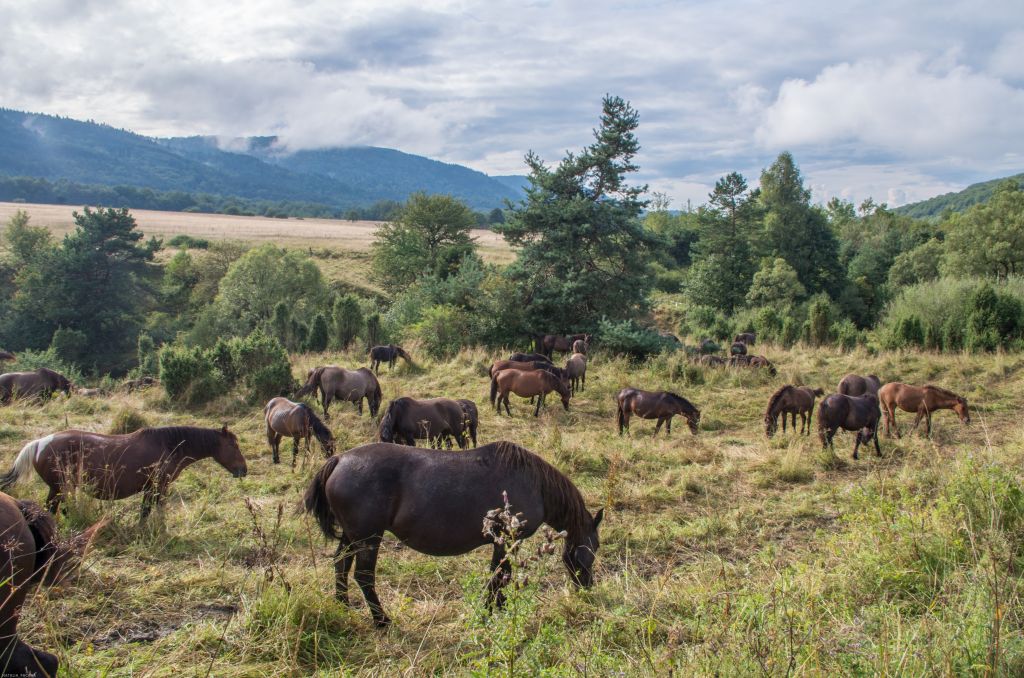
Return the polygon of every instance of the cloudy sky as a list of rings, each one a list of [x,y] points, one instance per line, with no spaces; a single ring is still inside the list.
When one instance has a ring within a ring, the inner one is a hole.
[[[1019,0],[834,2],[800,1],[577,2],[269,0],[222,2],[215,0],[0,0],[0,106],[99,121],[151,135],[215,134],[225,137],[274,133],[292,149],[358,144],[391,147],[465,165],[493,174],[524,173],[522,157],[531,148],[551,162],[589,142],[604,93],[623,95],[641,112],[641,180],[670,195],[676,207],[703,202],[716,177],[737,169],[753,180],[781,150],[791,150],[819,202],[836,194],[858,202],[868,196],[895,206],[1024,169],[1024,4]]]

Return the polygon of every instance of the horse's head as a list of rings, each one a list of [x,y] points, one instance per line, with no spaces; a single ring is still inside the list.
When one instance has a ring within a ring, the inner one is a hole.
[[[593,567],[599,545],[598,527],[603,517],[603,507],[592,517],[587,514],[584,527],[579,535],[573,534],[567,539],[563,555],[563,561],[571,576],[574,584],[583,587],[589,587],[593,582]]]
[[[770,438],[774,435],[777,430],[777,420],[770,415],[770,413],[766,413],[764,419],[766,436]]]
[[[956,402],[953,407],[954,410],[963,424],[970,425],[971,421],[968,405],[966,398],[960,397],[958,396]]]
[[[218,446],[213,456],[216,461],[236,478],[247,476],[247,465],[239,445],[237,436],[227,428],[226,423],[219,432]]]
[[[857,440],[862,444],[868,445],[872,440],[876,431],[876,426],[865,426],[857,432]]]
[[[4,675],[34,676],[57,676],[59,662],[56,656],[48,652],[31,647],[19,639],[15,639],[14,645],[0,655],[0,662],[5,668]]]
[[[561,397],[562,403],[565,410],[569,411],[569,403],[571,395],[571,388],[566,374],[564,372],[559,376],[554,376],[557,384],[557,389]]]
[[[693,435],[697,435],[699,430],[699,426],[701,414],[700,410],[693,408],[693,411],[685,414],[688,426]]]
[[[814,388],[812,391],[815,396],[819,397],[824,395],[825,393],[824,389],[820,388]]]

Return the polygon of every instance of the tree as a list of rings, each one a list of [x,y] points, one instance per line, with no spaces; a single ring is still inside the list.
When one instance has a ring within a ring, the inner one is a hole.
[[[810,205],[810,191],[804,187],[800,172],[790,153],[782,152],[774,163],[762,172],[759,201],[765,211],[763,231],[761,235],[762,255],[783,258],[796,270],[801,283],[811,295],[823,290],[835,297],[842,288],[843,274],[838,257],[838,242],[823,211]]]
[[[1024,272],[1024,192],[1018,182],[1012,179],[1003,182],[998,186],[989,202],[973,206],[965,212],[952,216],[947,226],[946,253],[944,265],[949,272],[961,275],[979,275],[997,278],[1005,278],[1014,274]]]
[[[888,273],[888,279],[890,287],[901,287],[921,282],[926,282],[938,278],[940,273],[939,266],[944,253],[944,243],[934,238],[910,250],[901,253],[895,257]]]
[[[307,350],[311,352],[321,352],[326,350],[329,340],[329,330],[327,320],[323,313],[317,313],[312,323],[306,343]]]
[[[477,225],[475,213],[453,196],[417,193],[412,195],[396,219],[384,225],[376,232],[373,247],[373,268],[383,286],[393,292],[400,291],[423,275],[434,275],[443,278],[454,272],[465,255],[474,252],[474,241],[470,234],[472,228]]]
[[[338,297],[335,301],[333,309],[333,318],[337,343],[340,348],[346,349],[359,334],[363,325],[363,315],[357,298],[351,294],[345,294]]]
[[[756,212],[754,202],[742,175],[734,172],[717,180],[713,193],[709,193],[709,205],[699,211],[700,234],[694,246],[694,264],[687,287],[690,294],[702,304],[718,307],[730,312],[742,305],[754,272],[754,266],[750,245],[750,235]]]
[[[516,286],[516,297],[525,308],[527,320],[535,331],[555,332],[594,330],[603,315],[613,320],[633,317],[646,306],[646,295],[653,283],[648,271],[656,238],[642,227],[639,216],[647,203],[640,198],[647,186],[628,186],[626,176],[638,169],[632,160],[640,147],[634,134],[640,117],[621,97],[605,96],[599,128],[594,130],[595,141],[577,154],[569,153],[556,168],[550,168],[532,151],[525,157],[530,173],[526,199],[506,213],[506,224],[494,227],[519,253],[507,273]]]
[[[763,261],[760,270],[754,274],[752,284],[746,296],[747,303],[752,306],[763,306],[777,309],[791,305],[803,297],[807,292],[799,281],[796,271],[782,258]]]
[[[35,227],[30,225],[30,218],[27,212],[18,209],[9,219],[4,235],[4,239],[10,251],[15,268],[19,269],[32,260],[41,253],[49,250],[52,245],[52,238],[49,230],[44,227]]]
[[[505,222],[504,212],[499,208],[494,208],[489,212],[487,220],[488,224],[501,224]]]

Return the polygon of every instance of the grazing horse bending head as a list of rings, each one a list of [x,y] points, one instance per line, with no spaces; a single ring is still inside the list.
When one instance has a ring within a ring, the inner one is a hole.
[[[818,429],[823,448],[832,448],[835,433],[840,429],[857,432],[853,454],[853,459],[858,459],[858,451],[861,444],[868,444],[873,441],[877,456],[881,456],[877,433],[881,417],[878,398],[871,393],[860,396],[850,396],[842,394],[833,394],[824,399],[818,409]]]
[[[886,434],[891,435],[893,427],[897,429],[895,434],[900,435],[896,422],[895,413],[897,408],[917,414],[913,428],[917,428],[922,419],[926,419],[926,435],[931,436],[931,417],[934,410],[951,409],[956,413],[963,424],[969,425],[971,421],[967,399],[947,389],[932,385],[918,387],[898,382],[891,382],[880,388],[878,394],[885,417]]]
[[[770,438],[776,433],[778,426],[778,418],[781,413],[783,430],[785,432],[787,415],[791,416],[793,429],[796,430],[796,415],[801,417],[801,433],[810,434],[815,397],[824,395],[823,389],[818,388],[798,387],[791,385],[785,385],[777,390],[770,398],[764,417],[766,435]]]
[[[655,436],[664,422],[667,436],[671,433],[671,419],[678,414],[683,415],[692,434],[698,435],[701,412],[687,400],[675,393],[665,391],[652,392],[631,388],[624,388],[616,395],[618,431],[620,435],[629,428],[630,416],[635,415],[645,419],[656,419]]]
[[[270,400],[265,407],[264,414],[268,442],[271,448],[273,464],[280,463],[279,446],[282,437],[287,436],[293,438],[293,450],[292,469],[295,466],[300,439],[305,439],[307,453],[309,449],[311,437],[315,436],[321,445],[326,458],[335,452],[335,441],[332,433],[305,403],[295,403],[283,397],[277,397]]]

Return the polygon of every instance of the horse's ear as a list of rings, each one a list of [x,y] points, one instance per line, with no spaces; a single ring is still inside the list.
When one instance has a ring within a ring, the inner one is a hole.
[[[603,518],[603,507],[598,510],[593,519],[593,524],[595,530],[598,527]]]

